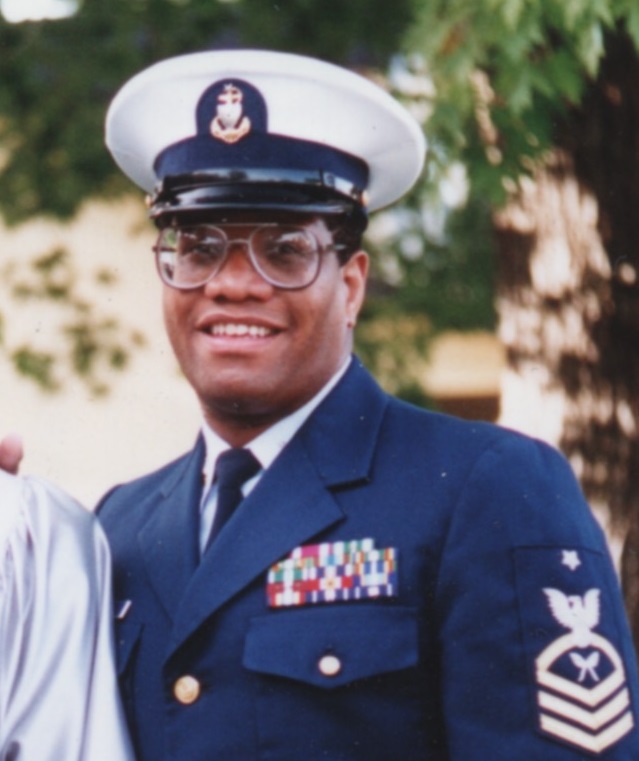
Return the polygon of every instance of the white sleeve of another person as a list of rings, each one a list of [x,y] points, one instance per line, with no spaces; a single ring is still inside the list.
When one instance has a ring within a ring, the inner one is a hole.
[[[64,493],[40,479],[16,477],[0,472],[0,760],[5,761],[133,761],[121,708],[114,671],[110,559],[106,540],[95,517]]]

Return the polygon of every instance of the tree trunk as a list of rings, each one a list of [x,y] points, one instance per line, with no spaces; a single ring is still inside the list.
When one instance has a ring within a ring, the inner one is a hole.
[[[639,125],[639,59],[630,41],[619,33],[609,40],[599,79],[591,85],[581,110],[570,113],[559,129],[559,148],[549,157],[533,179],[524,181],[516,199],[494,218],[499,254],[498,307],[501,337],[506,347],[509,367],[503,383],[502,422],[547,440],[566,453],[594,510],[606,528],[619,564],[630,620],[639,650]]]
[[[597,231],[598,207],[595,198],[577,183],[570,156],[558,150],[532,180],[524,182],[518,198],[495,217],[499,253],[498,290],[499,333],[507,351],[508,368],[503,381],[501,422],[541,438],[560,448],[568,456],[599,518],[613,534],[618,527],[617,514],[609,510],[609,485],[625,478],[627,439],[636,436],[637,429],[625,393],[619,393],[618,379],[607,376],[601,356],[609,351],[609,321],[613,310],[610,265]]]

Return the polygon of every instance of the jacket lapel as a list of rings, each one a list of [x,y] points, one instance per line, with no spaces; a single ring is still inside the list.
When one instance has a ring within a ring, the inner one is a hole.
[[[205,555],[187,588],[175,619],[171,650],[176,648],[222,605],[289,552],[344,519],[344,513],[332,493],[339,486],[365,481],[368,477],[386,397],[355,359],[347,374],[283,451],[225,526]]]
[[[204,445],[200,436],[193,451],[181,462],[176,465],[161,487],[159,499],[156,492],[153,496],[154,502],[150,517],[138,533],[138,540],[151,586],[172,620],[180,600],[194,573],[198,561],[197,538],[202,478],[202,469],[205,451]]]

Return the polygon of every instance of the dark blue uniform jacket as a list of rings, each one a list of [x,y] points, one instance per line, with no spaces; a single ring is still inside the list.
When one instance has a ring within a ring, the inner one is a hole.
[[[564,459],[549,447],[493,425],[466,422],[414,408],[385,395],[356,360],[347,373],[266,472],[198,564],[196,543],[203,451],[201,439],[192,452],[152,474],[111,491],[98,509],[113,550],[117,611],[117,657],[121,688],[140,761],[569,761],[588,758],[639,760],[637,673],[618,585],[602,536]],[[301,577],[321,591],[300,593]],[[192,688],[186,700],[179,686],[186,675]]]

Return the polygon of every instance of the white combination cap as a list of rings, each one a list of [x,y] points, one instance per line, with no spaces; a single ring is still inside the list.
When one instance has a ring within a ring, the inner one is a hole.
[[[169,59],[149,67],[129,80],[116,95],[106,117],[106,143],[117,164],[135,183],[152,196],[151,213],[153,217],[219,208],[273,208],[339,212],[354,208],[370,212],[395,202],[411,188],[422,171],[427,146],[421,127],[403,106],[378,85],[348,70],[313,58],[279,52],[252,50],[198,52]]]

